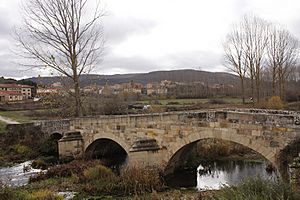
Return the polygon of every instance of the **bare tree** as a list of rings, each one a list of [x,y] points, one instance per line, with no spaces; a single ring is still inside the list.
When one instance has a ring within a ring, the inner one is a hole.
[[[87,9],[87,4],[88,0],[28,0],[23,6],[23,12],[24,24],[21,28],[16,30],[16,38],[23,51],[22,55],[34,61],[29,64],[30,66],[41,67],[54,70],[71,79],[73,84],[74,91],[72,92],[75,100],[76,116],[82,116],[82,101],[80,91],[80,83],[79,79],[82,74],[90,72],[95,67],[99,60],[103,45],[103,33],[100,24],[103,13],[99,8],[100,4],[98,2],[93,12]]]
[[[241,82],[242,98],[244,104],[245,102],[245,90],[244,85],[247,69],[245,64],[243,60],[244,55],[244,51],[243,47],[244,43],[244,35],[243,31],[240,26],[235,25],[231,33],[228,34],[225,42],[223,45],[224,50],[225,54],[224,57],[226,65],[227,68],[234,73],[236,73],[239,77]]]
[[[249,70],[249,74],[251,81],[251,90],[252,96],[254,93],[254,85],[255,83],[256,98],[258,103],[260,101],[261,79],[261,72],[264,65],[264,60],[265,50],[268,43],[269,24],[264,20],[254,16],[245,16],[242,22],[242,27],[244,31],[245,36],[244,41],[245,62]]]
[[[291,35],[289,31],[277,26],[273,26],[272,30],[270,33],[270,38],[268,46],[268,62],[272,70],[272,84],[273,96],[275,93],[275,89],[276,83],[278,80],[279,88],[279,94],[281,99],[285,99],[285,83],[292,71],[294,71],[297,65],[298,59],[299,42],[295,37]]]
[[[269,43],[267,47],[268,63],[269,66],[272,79],[272,95],[275,96],[276,90],[276,83],[278,80],[278,66],[281,59],[279,58],[280,56],[280,47],[279,36],[280,34],[278,29],[276,28],[278,27],[272,27],[270,32]]]

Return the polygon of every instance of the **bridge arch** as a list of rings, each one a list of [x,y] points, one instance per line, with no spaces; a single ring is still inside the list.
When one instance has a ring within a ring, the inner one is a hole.
[[[244,146],[249,148],[263,156],[267,160],[273,164],[277,169],[278,167],[276,157],[277,153],[273,148],[269,147],[264,144],[252,139],[252,138],[236,134],[232,135],[228,134],[229,133],[224,134],[198,133],[190,134],[188,138],[183,138],[169,148],[168,152],[165,158],[165,163],[167,163],[165,170],[165,174],[172,173],[174,169],[178,166],[181,160],[181,156],[187,153],[191,149],[192,145],[201,140],[208,139],[217,139],[224,140],[236,143]]]
[[[101,136],[96,134],[92,141],[85,145],[84,154],[87,159],[100,159],[103,163],[105,165],[109,167],[117,167],[117,168],[126,163],[127,158],[128,160],[129,149],[126,143],[119,138],[115,136],[110,136],[107,134],[105,135],[101,134]]]
[[[88,139],[84,139],[85,142],[84,147],[84,153],[90,145],[95,141],[101,139],[108,139],[113,141],[120,145],[126,152],[128,154],[129,154],[130,146],[121,138],[113,134],[107,133],[102,133],[100,134],[96,134],[92,137],[94,138],[90,140]]]
[[[53,132],[48,136],[51,138],[59,140],[60,139],[64,136],[63,135],[61,132]]]

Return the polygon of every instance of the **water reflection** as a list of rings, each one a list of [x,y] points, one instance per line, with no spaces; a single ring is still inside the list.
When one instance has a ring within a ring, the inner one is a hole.
[[[267,165],[266,162],[259,163],[255,162],[233,161],[215,161],[213,162],[207,162],[201,163],[197,169],[197,190],[206,190],[219,189],[225,185],[236,185],[246,178],[259,176],[265,179],[276,179],[276,172],[269,173],[265,170]]]

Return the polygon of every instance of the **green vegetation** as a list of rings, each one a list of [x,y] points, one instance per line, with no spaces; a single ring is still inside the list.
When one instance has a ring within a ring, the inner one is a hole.
[[[24,191],[26,190],[5,187],[1,189],[0,190],[0,200],[61,200],[65,199],[61,196],[50,190],[46,189],[42,189],[30,192]]]
[[[18,134],[18,132],[12,132],[8,130],[3,132],[1,135],[0,146],[0,166],[9,166],[13,164],[35,159],[37,159],[33,164],[41,168],[46,168],[50,165],[58,163],[58,156],[57,141],[61,138],[55,138],[54,136],[48,137],[44,134],[37,130],[27,129],[22,129],[22,134]]]
[[[264,180],[261,178],[255,178],[246,180],[237,186],[226,186],[222,189],[213,193],[208,199],[211,200],[233,200],[231,199],[240,200],[292,200],[296,200],[300,199],[300,195],[299,191],[293,191],[291,187],[287,184],[286,184],[279,180],[275,181],[268,180]]]
[[[51,188],[52,191],[69,190],[78,192],[80,199],[90,198],[92,196],[106,196],[123,197],[135,195],[143,195],[148,194],[154,191],[161,191],[165,190],[163,181],[160,175],[161,173],[159,169],[155,168],[145,168],[135,167],[125,168],[120,175],[116,175],[112,170],[105,167],[97,161],[78,161],[78,160],[70,163],[51,167],[45,174],[41,174],[36,177],[31,179],[30,184],[24,187],[23,190],[30,191],[40,189]]]
[[[0,122],[0,134],[4,133],[5,131],[6,125],[7,124],[1,121]]]
[[[109,169],[100,164],[96,161],[74,161],[70,163],[53,167],[45,174],[32,179],[28,185],[17,188],[12,188],[4,187],[0,189],[0,200],[5,199],[21,199],[19,200],[41,199],[58,200],[63,198],[56,194],[60,191],[72,191],[77,193],[75,199],[133,199],[138,200],[167,199],[188,199],[219,200],[274,200],[296,200],[300,198],[300,192],[279,180],[264,180],[258,177],[256,178],[245,180],[237,186],[224,186],[224,188],[218,191],[211,191],[199,192],[193,189],[187,189],[175,190],[165,187],[163,181],[160,176],[160,172],[158,169],[140,168],[135,167],[131,168],[127,168],[118,176]]]
[[[25,123],[33,121],[31,120],[33,119],[25,115],[29,112],[27,111],[0,111],[0,116],[6,117],[21,123]]]

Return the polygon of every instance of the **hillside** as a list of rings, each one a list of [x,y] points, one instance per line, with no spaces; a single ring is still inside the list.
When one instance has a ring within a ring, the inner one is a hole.
[[[129,74],[104,75],[98,75],[94,74],[86,75],[82,75],[80,80],[83,87],[91,84],[104,85],[107,80],[110,85],[120,83],[124,83],[132,81],[140,83],[145,84],[153,82],[159,82],[163,80],[167,80],[179,82],[203,82],[208,85],[219,84],[230,84],[235,85],[239,84],[239,78],[236,76],[228,73],[222,72],[210,72],[194,70],[174,70],[170,71],[156,71],[147,73]],[[67,82],[67,79],[63,77],[32,77],[34,78],[26,79],[37,83],[45,85],[49,85],[56,82]]]

